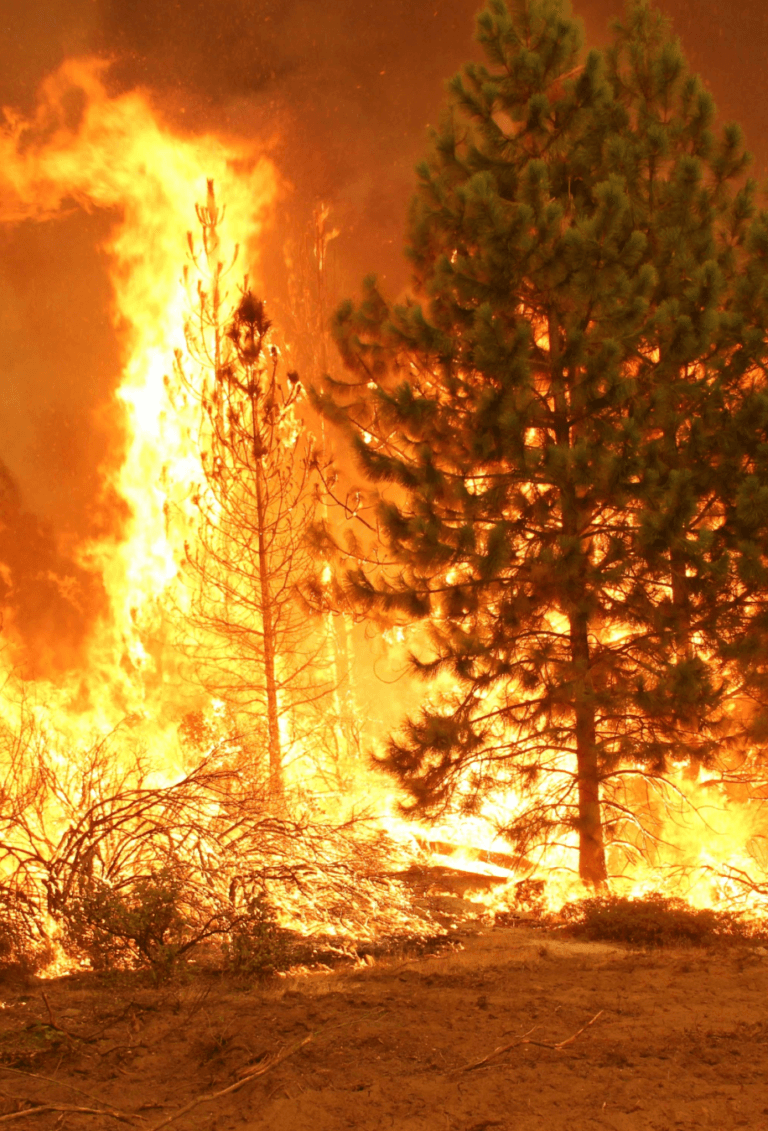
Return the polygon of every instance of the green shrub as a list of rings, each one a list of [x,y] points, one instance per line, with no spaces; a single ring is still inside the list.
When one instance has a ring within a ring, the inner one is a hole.
[[[570,926],[572,933],[595,940],[622,942],[645,947],[684,945],[704,946],[727,940],[759,939],[765,931],[734,913],[710,908],[696,909],[678,897],[668,897],[658,893],[651,893],[644,897],[635,899],[613,895],[602,895],[566,904],[560,914]]]
[[[166,869],[119,888],[92,881],[71,901],[66,913],[67,932],[70,949],[85,957],[94,969],[149,968],[160,978],[167,977],[201,943],[213,940],[220,942],[225,968],[234,973],[249,975],[263,975],[288,965],[287,933],[278,926],[274,909],[263,891],[247,898],[240,897],[236,904],[219,899],[209,890],[200,890],[180,866]]]
[[[288,933],[279,927],[274,909],[263,891],[248,901],[247,909],[233,923],[225,938],[223,950],[226,968],[234,973],[249,976],[265,976],[276,970],[285,968],[289,963]]]
[[[189,905],[183,877],[166,868],[153,876],[140,877],[129,886],[114,888],[103,882],[89,882],[72,900],[65,913],[68,937],[71,945],[88,959],[95,969],[108,969],[116,967],[148,967],[161,976],[169,974],[176,962],[204,937]]]

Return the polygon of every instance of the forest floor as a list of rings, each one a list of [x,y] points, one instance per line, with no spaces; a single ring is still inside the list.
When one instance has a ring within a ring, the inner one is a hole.
[[[622,946],[583,942],[524,926],[476,929],[439,955],[424,957],[391,956],[360,967],[279,977],[255,985],[205,974],[155,987],[142,977],[82,975],[0,985],[0,1121],[22,1129],[173,1128],[198,1131],[514,1131],[676,1131],[684,1129],[768,1129],[768,955],[764,948],[635,951]]]

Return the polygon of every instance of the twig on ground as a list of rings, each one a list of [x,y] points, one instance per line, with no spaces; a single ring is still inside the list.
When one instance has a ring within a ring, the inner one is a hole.
[[[20,1110],[16,1112],[0,1116],[0,1122],[5,1122],[26,1116],[44,1113],[45,1112],[61,1110],[52,1105],[37,1105],[39,1106]]]
[[[163,1120],[153,1126],[150,1131],[159,1131],[173,1122],[200,1104],[216,1100],[238,1090],[250,1081],[266,1073],[287,1059],[316,1038],[313,1032],[299,1042],[287,1047],[263,1063],[233,1084],[216,1092],[205,1094],[194,1099]]]
[[[242,1076],[233,1084],[216,1092],[208,1093],[197,1097],[149,1129],[149,1131],[160,1131],[197,1106],[234,1093],[250,1081],[265,1074],[290,1057],[319,1036],[319,1032],[313,1032],[261,1062],[255,1067],[246,1067]],[[108,1115],[121,1121],[130,1123],[135,1120],[144,1121],[138,1113],[131,1115],[107,1107],[91,1108],[62,1105],[39,1105],[34,1107],[0,1117],[0,1123],[25,1116],[45,1112],[75,1112]],[[44,1081],[51,1084],[59,1085],[100,1104],[104,1101],[63,1081],[3,1065],[0,1065],[0,1070]],[[322,1034],[368,1019],[377,1018],[386,1013],[386,1009],[372,1011],[358,1018],[321,1029]],[[164,1105],[144,1104],[143,1108]]]
[[[45,993],[43,991],[42,995],[48,1014],[50,1027],[68,1037],[86,1043],[95,1043],[98,1037],[89,1037],[75,1033],[68,1029],[60,1025],[55,1021],[51,1006]]]
[[[559,1051],[565,1048],[575,1041],[576,1039],[590,1027],[603,1015],[604,1011],[600,1010],[593,1018],[568,1038],[551,1046],[544,1047],[552,1047]]]
[[[394,973],[399,971],[410,965],[426,961],[445,957],[445,951],[438,954],[429,954],[412,957],[395,966],[388,967],[385,965],[380,966],[379,972],[390,973]],[[451,947],[451,950],[455,952],[459,948]]]
[[[102,1098],[80,1089],[62,1080],[0,1064],[0,1071],[7,1072],[43,1081],[57,1086],[66,1088],[75,1093],[81,1096],[102,1105],[106,1103]]]
[[[31,1116],[48,1112],[93,1114],[109,1116],[122,1122],[134,1123],[133,1117],[121,1112],[106,1108],[94,1108],[72,1105],[60,1105],[42,1104],[12,1113],[0,1116],[0,1123],[6,1122],[27,1116]]]
[[[571,1036],[560,1042],[545,1042],[531,1039],[530,1035],[538,1026],[509,1044],[497,1048],[492,1052],[479,1060],[463,1066],[453,1071],[466,1072],[475,1070],[487,1064],[494,1059],[515,1048],[524,1045],[531,1045],[549,1049],[560,1052],[569,1046],[601,1017],[604,1011],[600,1010],[595,1016]]]

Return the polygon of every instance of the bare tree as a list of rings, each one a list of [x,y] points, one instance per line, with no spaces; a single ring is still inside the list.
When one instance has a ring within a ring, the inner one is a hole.
[[[221,259],[220,227],[224,214],[209,183],[206,205],[196,208],[203,241],[199,250],[189,235],[191,265],[196,279],[192,312],[185,327],[187,349],[176,357],[177,390],[193,396],[200,405],[200,443],[203,483],[195,498],[199,514],[198,538],[187,546],[187,570],[192,592],[191,612],[196,670],[208,691],[228,704],[237,718],[249,720],[250,732],[267,739],[270,793],[276,801],[284,796],[284,747],[317,721],[317,709],[333,692],[333,677],[324,655],[322,627],[301,598],[302,587],[314,569],[307,534],[318,510],[319,456],[315,443],[296,411],[303,390],[296,372],[284,372],[264,304],[244,281],[234,302],[228,297],[226,281],[238,251],[226,263]]]
[[[341,368],[341,362],[331,336],[331,315],[337,291],[335,241],[341,232],[333,223],[330,206],[319,200],[309,216],[303,215],[300,226],[286,238],[283,251],[287,272],[287,292],[279,317],[289,338],[291,354],[309,387],[327,375]],[[366,666],[372,662],[367,649],[356,651],[354,635],[355,610],[327,566],[336,554],[329,541],[313,537],[318,566],[310,598],[314,607],[322,611],[328,657],[334,673],[333,723],[322,732],[322,743],[328,757],[321,776],[332,788],[347,791],[361,766],[368,764],[362,752],[367,718],[358,699],[357,676],[365,676]],[[318,513],[324,531],[346,523],[348,513],[338,495],[348,477],[343,466],[350,453],[342,450],[327,468],[318,468],[322,481],[322,505]],[[327,440],[326,421],[320,414],[310,418],[325,450]]]

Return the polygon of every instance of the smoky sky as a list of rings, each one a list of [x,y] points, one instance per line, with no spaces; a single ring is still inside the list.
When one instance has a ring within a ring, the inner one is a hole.
[[[343,211],[347,224],[364,226],[354,238],[368,269],[402,272],[400,249],[405,207],[412,183],[412,168],[425,145],[425,127],[438,117],[445,81],[475,49],[471,38],[478,0],[0,0],[0,103],[29,104],[38,81],[68,54],[97,53],[114,59],[113,81],[121,86],[147,85],[178,124],[278,133],[282,140],[276,154],[284,173],[294,184],[298,200],[324,198]],[[761,176],[768,167],[768,101],[762,94],[768,65],[768,7],[763,0],[661,0],[693,64],[714,91],[722,116],[743,123]],[[621,12],[622,0],[575,0],[575,11],[585,20],[588,42],[604,41],[609,20]]]
[[[336,227],[334,300],[355,290],[362,275],[375,270],[395,292],[408,283],[402,251],[407,203],[414,184],[413,167],[426,148],[426,127],[438,120],[446,80],[477,50],[472,40],[476,0],[0,0],[0,104],[30,111],[38,83],[68,55],[98,54],[113,60],[110,81],[116,91],[141,85],[149,89],[158,108],[180,130],[218,129],[271,139],[271,155],[290,186],[282,218],[286,230],[300,228],[320,199],[330,205]],[[113,217],[74,215],[59,221],[0,230],[0,483],[0,551],[7,591],[0,593],[23,637],[49,669],[71,665],[103,598],[99,583],[71,564],[73,547],[118,527],[125,511],[103,491],[103,471],[122,457],[120,422],[112,397],[120,374],[121,343],[111,320],[109,287],[100,247]],[[762,0],[661,0],[692,64],[712,90],[722,117],[743,124],[759,178],[768,172],[768,4]],[[574,9],[585,21],[588,44],[605,41],[608,21],[621,12],[621,0],[575,0]],[[278,291],[282,243],[278,230],[266,254]]]

